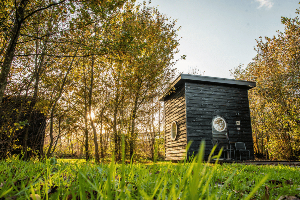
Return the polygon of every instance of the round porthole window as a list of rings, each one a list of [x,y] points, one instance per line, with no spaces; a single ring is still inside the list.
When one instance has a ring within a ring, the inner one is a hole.
[[[172,122],[171,127],[171,136],[172,140],[175,140],[177,135],[177,124],[174,120],[174,122]]]
[[[214,117],[213,124],[214,129],[218,131],[219,132],[225,131],[226,127],[226,123],[225,119],[219,116],[218,115],[215,119]]]

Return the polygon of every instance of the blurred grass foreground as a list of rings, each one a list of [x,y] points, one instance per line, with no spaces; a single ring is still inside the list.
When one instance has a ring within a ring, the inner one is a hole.
[[[170,162],[154,163],[148,165],[139,163],[135,164],[125,164],[124,161],[120,164],[115,163],[114,159],[108,164],[96,164],[93,162],[86,162],[82,160],[57,160],[53,158],[42,161],[34,160],[28,161],[24,161],[14,158],[0,161],[0,199],[95,199],[211,199],[273,199],[293,197],[299,198],[300,188],[300,175],[298,167],[280,166],[262,166],[235,164],[218,164],[218,159],[221,153],[216,156],[210,157],[216,159],[215,164],[203,162],[204,144],[202,142],[199,153],[191,162],[185,162],[174,164]]]

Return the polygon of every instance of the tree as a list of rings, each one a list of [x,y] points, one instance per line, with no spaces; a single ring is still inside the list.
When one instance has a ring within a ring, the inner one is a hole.
[[[130,159],[132,157],[135,149],[135,145],[137,137],[136,126],[136,120],[138,117],[138,112],[142,104],[150,100],[155,97],[156,90],[169,81],[164,78],[169,78],[173,72],[172,67],[174,63],[174,54],[178,52],[177,48],[179,44],[175,27],[176,20],[169,23],[169,19],[159,13],[158,9],[146,7],[146,4],[135,7],[133,3],[128,2],[124,7],[124,11],[113,16],[107,25],[105,30],[108,38],[115,42],[111,47],[112,55],[110,59],[113,63],[114,70],[112,74],[115,78],[115,99],[114,123],[113,127],[116,127],[116,118],[122,99],[126,99],[128,115],[127,119],[129,126],[127,126],[129,142]],[[115,141],[117,149],[120,142],[120,136],[115,135]],[[116,156],[120,150],[116,149]],[[114,130],[115,134],[117,134],[117,130]]]
[[[7,6],[1,5],[1,14],[4,14],[1,17],[3,24],[2,28],[1,41],[3,44],[1,48],[1,63],[0,86],[0,103],[1,103],[6,89],[8,76],[11,70],[11,66],[15,55],[16,47],[19,41],[20,33],[24,27],[24,23],[25,24],[35,15],[54,6],[56,6],[64,2],[65,0],[61,1],[57,3],[41,4],[27,0],[23,0],[19,1],[7,1],[3,4],[9,5]]]
[[[36,16],[38,15],[43,18],[51,8],[55,7],[54,14],[52,17],[60,18],[60,23],[56,24],[56,26],[60,26],[60,29],[68,25],[69,20],[66,14],[75,12],[80,17],[77,23],[77,28],[85,28],[85,24],[96,23],[89,17],[92,12],[104,18],[112,11],[121,6],[125,2],[122,0],[116,0],[108,1],[100,0],[86,1],[74,0],[66,1],[68,0],[53,1],[41,0],[37,1],[21,0],[17,1],[9,0],[4,0],[0,5],[0,16],[1,22],[0,31],[0,40],[1,44],[0,53],[1,73],[0,76],[0,104],[5,93],[13,61],[19,44],[21,44],[44,37],[53,33],[48,33],[45,35],[41,35],[38,37],[33,36],[28,31],[32,26],[36,25]],[[70,29],[74,29],[74,27],[70,25]],[[69,24],[73,26],[73,23]]]
[[[153,8],[146,7],[146,3],[136,6],[134,1],[111,0],[101,1],[82,1],[78,0],[52,1],[53,5],[47,8],[49,1],[41,0],[33,3],[28,1],[24,9],[25,15],[30,11],[35,12],[23,22],[16,42],[12,60],[8,74],[5,79],[9,82],[3,84],[5,95],[16,95],[34,98],[25,109],[30,113],[36,109],[45,115],[49,124],[47,131],[48,148],[46,152],[48,157],[52,156],[56,149],[66,147],[69,152],[76,152],[76,148],[81,152],[85,149],[86,160],[93,156],[93,151],[97,162],[106,155],[115,153],[117,160],[121,159],[121,138],[125,136],[125,147],[127,156],[131,158],[137,148],[138,136],[141,132],[144,105],[157,105],[157,99],[160,94],[162,85],[168,83],[173,73],[174,55],[178,50],[177,30],[175,26],[175,21],[171,21]],[[1,65],[4,61],[10,39],[9,31],[1,32]],[[8,132],[12,129],[12,124],[19,122],[12,118],[10,123],[4,123],[0,126],[2,135],[10,136]],[[19,2],[27,2],[22,0],[10,3],[3,10],[13,14]],[[155,112],[149,111],[152,115],[150,130],[153,134],[161,133],[154,126]],[[14,15],[9,20],[4,22],[1,27],[12,27]],[[152,158],[154,153],[155,135],[152,136]],[[25,140],[24,151],[26,152],[26,138]],[[93,112],[95,117],[91,117]],[[72,137],[77,139],[72,141]]]
[[[52,84],[60,74],[68,76],[72,66],[68,67],[70,62],[73,62],[74,58],[78,56],[88,56],[83,54],[82,49],[89,48],[84,42],[78,41],[76,37],[80,33],[86,31],[89,25],[99,22],[107,17],[123,4],[124,0],[110,0],[106,1],[100,0],[87,1],[73,0],[64,0],[56,1],[40,0],[36,1],[22,0],[13,1],[11,0],[6,0],[0,2],[0,64],[1,68],[0,81],[0,106],[4,95],[24,95],[33,97],[27,110],[29,114],[29,125],[31,121],[33,109],[36,107],[36,100],[38,99],[48,103],[44,103],[39,102],[39,109],[47,115],[49,114],[51,123],[50,127],[53,127],[54,118],[57,105],[64,94],[66,84],[59,82],[57,87]],[[27,148],[28,126],[25,126],[26,132],[23,148],[26,156]],[[53,128],[49,128],[52,141],[48,150],[48,157],[51,152],[53,141]],[[50,91],[57,92],[56,98],[47,98]],[[51,68],[50,76],[52,75],[53,81],[46,78]],[[40,94],[41,87],[45,95]],[[6,116],[1,112],[2,117]],[[66,76],[63,80],[68,80]]]
[[[257,55],[253,60],[253,62],[249,63],[244,70],[241,65],[233,70],[233,74],[236,79],[255,81],[257,86],[249,91],[249,97],[252,121],[253,137],[256,154],[266,156],[272,159],[299,159],[300,153],[300,149],[299,145],[300,139],[300,117],[299,113],[300,105],[300,64],[300,47],[299,43],[300,33],[300,22],[298,17],[293,19],[282,17],[282,22],[285,26],[285,32],[278,32],[278,35],[271,38],[265,37],[265,41],[261,38],[257,42]],[[299,9],[296,13],[299,14]]]

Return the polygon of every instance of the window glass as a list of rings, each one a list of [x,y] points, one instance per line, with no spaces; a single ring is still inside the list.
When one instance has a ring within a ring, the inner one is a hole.
[[[221,132],[225,130],[226,128],[226,123],[224,119],[224,118],[217,116],[219,117],[216,117],[213,121],[213,125],[214,129],[215,129],[219,132]]]
[[[171,136],[172,140],[175,140],[177,135],[177,125],[175,121],[173,123],[172,121],[171,130]]]

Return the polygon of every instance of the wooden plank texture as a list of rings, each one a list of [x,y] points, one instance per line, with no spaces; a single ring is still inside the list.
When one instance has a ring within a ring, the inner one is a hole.
[[[186,150],[185,150],[187,142],[186,125],[186,117],[185,96],[184,87],[183,87],[176,89],[176,93],[173,93],[165,99],[165,147],[166,151],[165,158],[167,160],[183,160],[186,155]],[[173,121],[176,121],[177,125],[177,136],[175,140],[171,140],[171,125]]]
[[[230,141],[235,142],[246,142],[246,148],[250,150],[252,157],[254,156],[250,114],[248,100],[248,93],[246,88],[244,88],[226,85],[216,85],[201,83],[195,83],[185,82],[186,113],[187,141],[193,141],[188,153],[189,155],[198,153],[198,151],[201,140],[206,140],[206,145],[205,158],[207,159],[212,147],[212,118],[218,115],[222,117],[226,120],[229,137]],[[236,121],[240,121],[240,125],[236,125]]]

